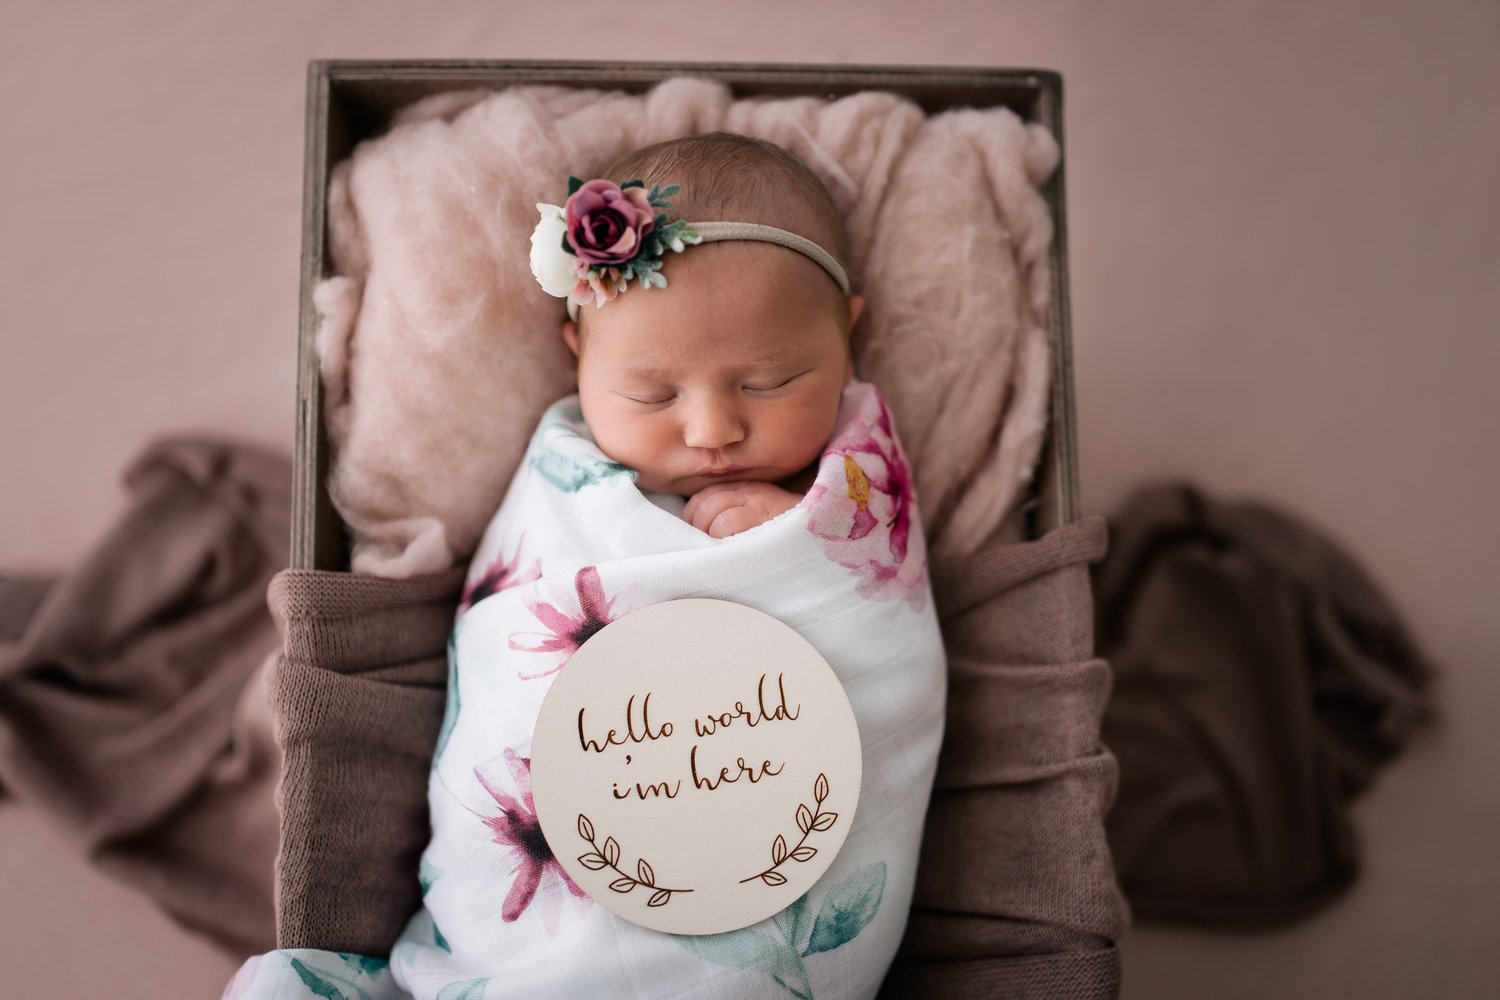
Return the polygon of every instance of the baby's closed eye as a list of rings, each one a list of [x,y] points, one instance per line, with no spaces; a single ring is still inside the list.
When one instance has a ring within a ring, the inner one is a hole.
[[[794,381],[807,373],[807,371],[802,371],[781,379],[771,379],[763,382],[749,383],[742,386],[748,390],[758,392],[767,392],[786,387]]]
[[[641,392],[616,392],[616,394],[627,400],[644,405],[658,405],[670,402],[676,397],[676,393],[669,391]]]

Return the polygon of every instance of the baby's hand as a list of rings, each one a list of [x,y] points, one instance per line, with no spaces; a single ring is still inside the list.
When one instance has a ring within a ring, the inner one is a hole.
[[[722,538],[742,532],[782,514],[797,505],[803,497],[770,483],[758,481],[711,483],[688,499],[682,514],[682,518],[713,537]]]

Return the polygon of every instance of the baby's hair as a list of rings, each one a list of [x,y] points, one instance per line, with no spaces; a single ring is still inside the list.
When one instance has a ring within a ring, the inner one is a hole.
[[[674,197],[670,215],[682,219],[748,221],[784,228],[813,240],[832,253],[847,270],[848,256],[842,218],[825,185],[800,158],[772,142],[730,132],[718,131],[660,142],[630,153],[611,164],[604,176],[619,182],[639,177],[647,183],[680,183],[682,190]]]
[[[619,183],[638,178],[646,184],[681,185],[668,212],[670,218],[694,221],[720,220],[753,222],[785,229],[817,242],[849,270],[847,245],[841,216],[829,192],[817,175],[798,157],[774,143],[731,132],[717,131],[659,142],[627,154],[608,166],[602,176]],[[839,295],[840,309],[847,323],[847,302]]]

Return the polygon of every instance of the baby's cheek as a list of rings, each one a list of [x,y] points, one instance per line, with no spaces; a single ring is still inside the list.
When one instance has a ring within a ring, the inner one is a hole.
[[[810,401],[788,424],[785,430],[790,446],[797,451],[799,459],[805,464],[819,457],[831,436],[837,413],[837,402],[830,408],[824,400]]]
[[[658,423],[635,415],[618,413],[600,419],[597,431],[591,427],[597,445],[607,457],[635,469],[639,475],[638,483],[642,488],[659,490],[663,484],[660,480],[670,479],[674,474],[668,466],[672,450],[671,438]]]
[[[608,407],[595,415],[596,419],[590,423],[590,429],[600,449],[612,458],[619,460],[638,458],[653,451],[653,439],[648,426],[644,426],[629,413],[617,407]]]

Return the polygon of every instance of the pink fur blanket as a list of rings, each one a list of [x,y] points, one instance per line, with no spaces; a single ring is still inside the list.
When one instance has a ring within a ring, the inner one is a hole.
[[[1052,134],[1004,109],[958,109],[927,118],[914,103],[889,93],[864,92],[833,101],[818,97],[734,99],[724,84],[675,77],[641,96],[547,85],[439,94],[406,108],[388,133],[363,143],[332,171],[328,193],[328,235],[334,274],[315,289],[327,428],[333,453],[329,492],[353,535],[353,571],[388,577],[418,576],[467,561],[501,499],[539,416],[550,403],[575,389],[572,359],[559,334],[563,305],[538,287],[527,264],[537,202],[558,202],[570,174],[589,177],[626,151],[664,139],[719,129],[770,139],[802,157],[827,185],[846,220],[856,287],[868,304],[854,335],[857,374],[882,388],[911,462],[934,558],[966,556],[993,535],[1020,538],[1018,507],[1037,460],[1049,414],[1050,360],[1048,333],[1050,214],[1040,190],[1060,156]]]

